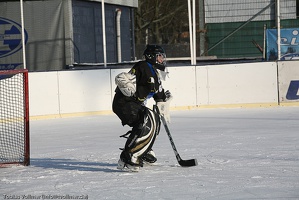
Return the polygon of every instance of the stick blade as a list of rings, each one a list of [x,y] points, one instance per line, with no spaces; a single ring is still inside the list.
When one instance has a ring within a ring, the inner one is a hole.
[[[181,166],[184,167],[188,167],[197,166],[198,164],[196,159],[191,159],[189,160],[180,160],[178,161]]]

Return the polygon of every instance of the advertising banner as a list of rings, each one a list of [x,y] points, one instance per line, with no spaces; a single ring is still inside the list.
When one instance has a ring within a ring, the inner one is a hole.
[[[299,28],[290,28],[288,29],[281,29],[281,44],[280,42],[281,50],[281,56],[280,60],[299,60]],[[276,60],[278,59],[277,40],[277,29],[267,29],[266,33],[267,47],[267,60]]]
[[[4,18],[0,16],[0,70],[16,69],[18,67],[22,65],[23,65],[22,54],[22,40],[21,25],[17,22],[10,19]],[[25,41],[26,43],[28,39],[28,35],[26,29],[25,31]]]
[[[71,12],[71,2],[69,1],[58,0],[44,1],[36,0],[38,1],[24,1],[24,25],[25,33],[26,63],[28,71],[45,71],[60,70],[64,68],[72,62],[72,46],[70,45],[72,42],[71,38],[72,32],[70,27],[69,16]],[[23,67],[23,56],[22,52],[23,48],[22,43],[21,24],[20,5],[20,1],[0,1],[0,69],[17,69]]]
[[[285,103],[288,104],[294,104],[298,105],[299,101],[299,60],[295,61],[289,62],[277,62],[278,66],[278,71],[279,71],[278,75],[279,93],[279,100],[282,105]]]

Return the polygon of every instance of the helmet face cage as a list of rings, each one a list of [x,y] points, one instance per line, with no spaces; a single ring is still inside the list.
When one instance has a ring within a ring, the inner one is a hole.
[[[165,66],[166,66],[166,54],[164,53],[158,53],[160,54],[156,54],[156,62],[157,64],[161,64]]]
[[[150,63],[156,65],[154,64],[163,65],[165,68],[166,62],[166,56],[165,52],[163,48],[157,45],[147,45],[146,51],[145,49],[143,56],[144,54],[146,61]]]

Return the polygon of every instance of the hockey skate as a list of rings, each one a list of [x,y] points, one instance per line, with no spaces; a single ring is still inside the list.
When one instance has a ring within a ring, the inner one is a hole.
[[[128,158],[128,155],[130,155],[123,151],[120,156],[120,160],[119,158],[117,169],[119,169],[125,171],[134,172],[138,172],[139,170],[143,165],[142,161],[136,157],[133,157],[129,156]]]
[[[138,172],[140,168],[140,165],[135,165],[126,163],[121,159],[119,159],[117,169],[130,172]]]
[[[157,160],[157,159],[153,150],[150,150],[149,152],[145,154],[142,158],[143,161],[151,164],[155,163]]]

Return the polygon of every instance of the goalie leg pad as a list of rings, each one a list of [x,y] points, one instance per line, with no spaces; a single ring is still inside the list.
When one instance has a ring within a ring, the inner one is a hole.
[[[145,109],[143,123],[141,123],[137,126],[133,127],[132,131],[126,142],[125,147],[121,155],[121,157],[124,161],[125,162],[129,163],[142,165],[142,156],[149,152],[150,151],[158,134],[160,130],[160,120],[158,115],[151,110],[147,109]]]

